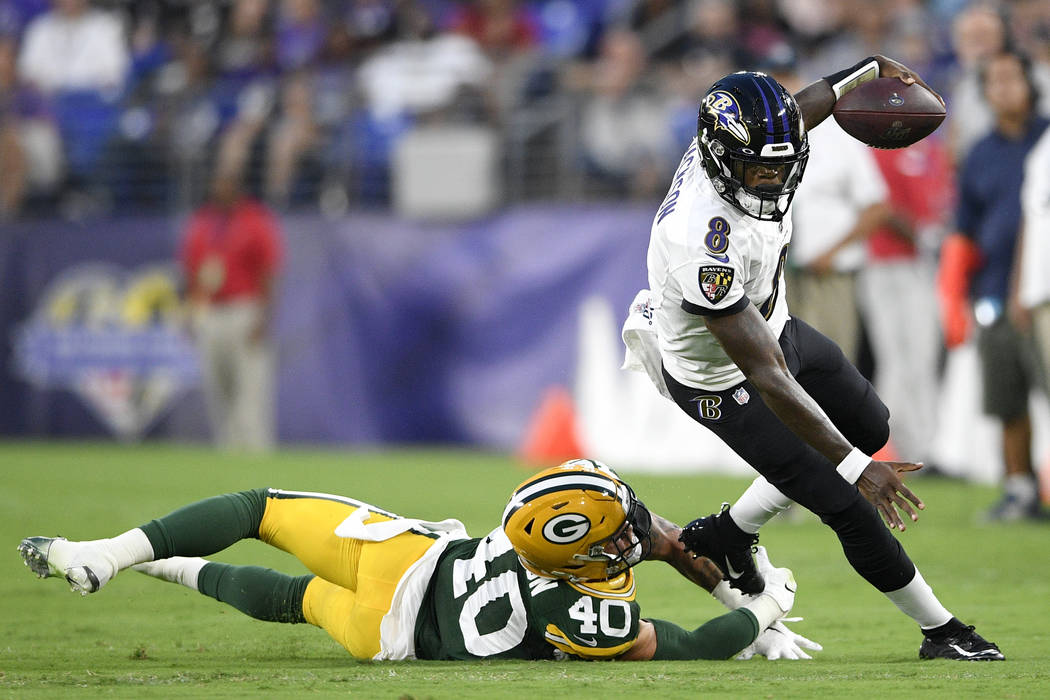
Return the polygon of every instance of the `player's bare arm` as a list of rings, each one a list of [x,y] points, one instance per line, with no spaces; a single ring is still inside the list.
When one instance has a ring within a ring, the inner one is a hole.
[[[828,80],[821,79],[804,88],[795,95],[807,129],[812,129],[823,121],[832,113],[837,97]],[[881,55],[872,56],[878,66],[878,77],[896,77],[906,84],[918,83],[931,92],[944,104],[943,98],[929,87],[918,74],[897,61]]]
[[[705,557],[696,557],[685,549],[685,545],[679,540],[682,529],[674,523],[658,515],[653,512],[651,534],[652,544],[650,553],[647,559],[666,562],[676,569],[682,576],[711,593],[723,578],[721,572],[715,564]]]
[[[651,549],[647,559],[667,562],[686,578],[709,592],[722,580],[721,572],[709,559],[702,557],[695,557],[687,551],[679,539],[681,528],[672,522],[652,512]],[[635,642],[618,660],[627,661],[640,661],[653,659],[657,646],[657,637],[653,623],[643,619],[639,624],[638,636]]]
[[[790,373],[779,345],[766,321],[753,305],[749,304],[741,312],[725,316],[706,316],[706,326],[718,340],[728,355],[754,385],[775,415],[796,434],[835,464],[839,463],[853,450],[852,446]],[[857,486],[866,499],[874,505],[889,527],[903,531],[906,525],[894,505],[915,521],[918,517],[912,505],[922,510],[925,506],[922,501],[903,484],[901,473],[921,469],[921,464],[902,462],[881,462],[873,460],[858,479]]]

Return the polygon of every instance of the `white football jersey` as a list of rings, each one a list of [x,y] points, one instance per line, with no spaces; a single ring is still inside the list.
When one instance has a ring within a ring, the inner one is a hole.
[[[744,380],[744,376],[706,327],[704,316],[739,312],[747,302],[754,304],[767,320],[778,338],[788,318],[783,273],[792,228],[789,215],[782,222],[762,221],[746,215],[724,201],[714,189],[703,168],[695,139],[681,160],[668,194],[654,217],[647,258],[648,276],[661,356],[667,372],[681,384],[713,390],[726,389]]]

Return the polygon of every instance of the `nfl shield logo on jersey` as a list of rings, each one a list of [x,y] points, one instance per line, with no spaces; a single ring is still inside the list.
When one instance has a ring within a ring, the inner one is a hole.
[[[735,401],[740,405],[744,405],[748,402],[750,398],[749,394],[743,386],[739,386],[734,392],[732,396]]]
[[[709,302],[716,304],[724,298],[730,290],[734,277],[734,271],[732,267],[717,265],[709,265],[699,267],[699,286],[702,293]]]

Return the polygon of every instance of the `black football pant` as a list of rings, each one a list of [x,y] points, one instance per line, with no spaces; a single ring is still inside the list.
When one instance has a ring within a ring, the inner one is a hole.
[[[894,591],[910,583],[916,569],[897,540],[883,523],[874,507],[849,483],[836,472],[835,465],[791,431],[766,405],[750,381],[722,391],[712,391],[681,385],[664,370],[663,376],[678,407],[721,438],[732,449],[790,499],[812,511],[837,533],[848,561],[860,575],[882,592]],[[779,341],[790,372],[852,444],[869,455],[881,448],[889,437],[888,411],[871,385],[845,357],[839,348],[829,339],[801,320],[790,318]]]

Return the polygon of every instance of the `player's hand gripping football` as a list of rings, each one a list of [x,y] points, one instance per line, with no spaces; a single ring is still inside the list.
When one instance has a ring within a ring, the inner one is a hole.
[[[882,55],[875,55],[874,57],[879,66],[879,75],[884,78],[891,77],[897,77],[907,84],[917,83],[932,93],[941,102],[942,106],[945,105],[944,99],[926,83],[918,74],[902,64],[894,60]]]
[[[920,470],[922,463],[892,462],[873,461],[863,471],[856,484],[862,495],[875,506],[889,528],[902,531],[906,529],[905,523],[897,509],[908,515],[912,521],[917,521],[918,516],[911,504],[921,510],[925,508],[923,501],[904,485],[902,478],[903,473]]]

